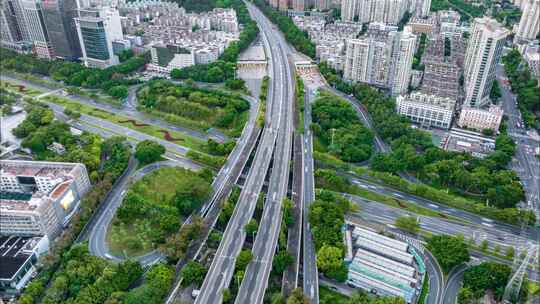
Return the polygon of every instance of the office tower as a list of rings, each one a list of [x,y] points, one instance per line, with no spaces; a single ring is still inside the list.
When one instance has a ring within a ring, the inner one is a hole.
[[[54,59],[54,51],[49,38],[43,15],[42,2],[38,0],[22,0],[21,2],[29,38],[29,41],[33,42],[34,47],[34,51],[38,57],[46,59]]]
[[[516,32],[516,36],[523,39],[534,39],[539,34],[540,30],[540,0],[523,0],[524,2],[522,14],[519,25]]]
[[[3,42],[8,42],[12,43],[21,40],[20,34],[18,30],[15,16],[13,12],[10,8],[8,3],[7,2],[0,2],[0,37]]]
[[[390,26],[380,23],[370,23],[366,36],[356,39],[351,39],[347,40],[344,68],[344,78],[349,81],[362,82],[383,88],[390,89],[393,95],[397,95],[406,91],[410,80],[413,55],[416,36],[411,33],[408,28],[403,32],[398,32],[396,26]]]
[[[16,28],[18,41],[30,41],[25,18],[22,6],[21,0],[4,0],[2,5],[8,19]]]
[[[358,13],[357,4],[358,6],[358,0],[342,0],[341,5],[341,20],[344,21],[354,21],[355,17],[357,17]]]
[[[113,47],[113,41],[123,39],[122,28],[120,20],[119,12],[115,9],[107,7],[95,8],[82,9],[80,12],[80,17],[75,18],[77,30],[82,52],[84,64],[89,67],[103,68],[120,63],[119,62],[118,56],[114,54]]]
[[[292,9],[295,11],[303,11],[307,10],[309,2],[308,0],[292,0]]]
[[[74,18],[78,17],[78,6],[76,0],[48,0],[43,3],[43,13],[44,19],[51,45],[53,46],[55,56],[58,57],[70,60],[76,60],[82,56]]]
[[[464,76],[465,104],[474,107],[481,107],[489,102],[489,96],[495,76],[496,67],[500,59],[504,41],[509,33],[506,29],[495,20],[487,17],[475,19],[471,29],[468,48],[466,52],[464,68]]]
[[[393,95],[399,95],[407,92],[411,78],[412,64],[415,50],[416,36],[412,32],[410,27],[406,26],[400,36],[396,48],[396,53],[393,57],[395,63],[393,66],[395,70],[391,79],[392,83],[391,91]]]

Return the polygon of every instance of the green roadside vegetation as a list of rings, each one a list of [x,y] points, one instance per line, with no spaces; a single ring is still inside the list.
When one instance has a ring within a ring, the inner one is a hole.
[[[169,245],[168,238],[178,231],[184,219],[201,206],[208,197],[211,191],[212,174],[205,170],[196,173],[190,170],[176,167],[163,167],[148,174],[133,184],[127,192],[112,224],[109,228],[108,243],[111,251],[114,255],[132,257],[146,253],[153,249],[166,247]]]
[[[120,64],[104,69],[99,69],[89,68],[79,63],[64,61],[49,61],[37,58],[32,55],[19,54],[10,50],[0,48],[0,68],[4,70],[49,77],[56,81],[60,81],[67,85],[89,89],[98,89],[119,100],[128,96],[127,86],[138,83],[138,80],[130,79],[128,76],[141,68],[150,60],[149,54],[145,54],[133,57]]]
[[[344,254],[343,235],[341,228],[344,224],[344,215],[351,210],[354,206],[347,200],[340,196],[326,190],[322,190],[317,193],[315,201],[311,204],[308,217],[312,232],[317,256],[317,268],[327,277],[343,282],[347,279],[347,268],[343,261]]]
[[[458,302],[464,304],[475,303],[486,294],[487,291],[492,292],[496,301],[500,301],[503,296],[505,288],[512,272],[512,270],[509,266],[492,262],[482,262],[481,264],[473,266],[464,271],[463,286],[460,290],[458,296]]]
[[[426,247],[433,255],[437,260],[442,269],[444,274],[448,274],[455,267],[470,260],[470,255],[468,247],[463,237],[459,236],[457,237],[446,235],[439,235],[437,236],[433,236],[428,239]]]
[[[320,66],[320,71],[330,84],[347,94],[353,94],[370,113],[375,128],[379,134],[392,148],[392,152],[386,154],[378,153],[372,158],[371,167],[374,171],[386,172],[397,176],[398,172],[406,171],[420,179],[425,185],[415,185],[418,193],[425,194],[429,190],[428,186],[439,189],[438,196],[445,192],[450,192],[455,195],[459,194],[460,200],[454,199],[450,202],[443,201],[439,198],[434,200],[457,208],[462,209],[512,224],[517,224],[521,221],[528,223],[535,222],[534,213],[517,209],[515,204],[524,199],[524,190],[516,173],[506,168],[515,151],[515,143],[505,132],[501,133],[496,139],[495,152],[483,159],[478,159],[467,153],[449,152],[435,146],[432,141],[431,135],[423,130],[412,128],[409,120],[396,113],[394,99],[386,96],[381,92],[364,84],[350,84],[343,81],[336,72],[323,62]]]
[[[348,179],[342,176],[338,175],[335,171],[326,169],[317,169],[315,172],[315,177],[316,187],[342,193],[347,193],[365,198],[366,199],[382,203],[395,208],[399,208],[407,211],[421,215],[435,217],[440,217],[448,220],[461,222],[461,220],[451,216],[447,216],[438,212],[414,204],[407,201],[398,199],[353,185]]]
[[[362,290],[357,290],[353,295],[349,297],[339,293],[325,286],[320,285],[319,288],[319,302],[322,304],[405,304],[405,300],[403,298],[399,298],[376,296],[369,295]]]
[[[140,108],[147,112],[151,113],[163,118],[171,123],[192,128],[206,131],[210,128],[216,128],[232,136],[239,136],[248,118],[249,112],[249,103],[236,94],[228,94],[223,92],[177,85],[167,80],[153,80],[145,84],[137,93]]]
[[[349,297],[346,296],[333,290],[326,286],[320,285],[319,288],[319,303],[322,304],[348,304],[349,302]]]
[[[295,49],[311,58],[315,58],[316,52],[315,44],[311,41],[307,33],[299,29],[290,18],[274,9],[267,4],[264,0],[254,0],[253,3],[275,24],[283,34],[286,40],[293,45]]]
[[[270,79],[269,76],[264,76],[261,86],[260,90],[259,99],[260,104],[257,116],[256,121],[258,127],[261,128],[264,126],[265,122],[266,110],[267,98],[269,82]]]
[[[167,140],[185,147],[204,152],[208,150],[205,142],[199,139],[187,135],[181,132],[170,130],[165,130],[156,126],[143,123],[139,121],[114,113],[66,99],[62,97],[54,95],[50,95],[40,99],[45,101],[57,104],[72,111],[106,120],[110,122],[163,140]]]
[[[213,8],[217,7],[232,8],[236,11],[237,18],[243,29],[239,36],[239,40],[230,44],[224,51],[217,61],[207,64],[200,64],[181,69],[174,69],[171,73],[171,77],[177,79],[192,79],[197,81],[217,83],[235,78],[236,64],[239,55],[243,50],[247,49],[257,36],[259,32],[258,26],[251,18],[246,6],[242,0],[224,0],[212,1],[204,0],[200,8]],[[198,2],[190,0],[185,2]]]
[[[362,125],[356,113],[350,104],[341,98],[323,90],[319,97],[312,103],[312,121],[311,128],[315,136],[314,145],[314,150],[320,153],[327,153],[334,157],[346,162],[352,163],[356,163],[364,161],[370,158],[373,148],[373,135],[371,131]]]
[[[295,76],[296,80],[295,85],[295,92],[296,110],[298,114],[297,130],[296,131],[301,134],[305,133],[304,132],[304,109],[305,105],[304,104],[305,92],[304,85],[303,81],[300,76],[296,75]]]
[[[525,125],[530,128],[534,128],[540,131],[540,87],[537,86],[536,78],[531,73],[527,63],[523,59],[521,55],[517,49],[514,49],[503,57],[502,61],[512,89],[512,92],[517,95],[518,106],[523,118]]]
[[[418,304],[426,304],[427,298],[429,291],[429,285],[430,287],[429,280],[429,276],[427,272],[424,277],[424,279],[422,287],[421,292],[418,298]]]

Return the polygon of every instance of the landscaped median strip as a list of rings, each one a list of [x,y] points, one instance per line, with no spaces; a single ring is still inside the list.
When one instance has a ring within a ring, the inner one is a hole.
[[[56,95],[50,95],[43,98],[42,99],[80,113],[106,120],[110,122],[160,139],[168,141],[172,143],[176,143],[187,148],[193,149],[201,151],[205,151],[205,142],[201,140],[188,136],[180,132],[165,129],[146,124],[125,116],[111,113],[107,111],[84,104],[65,99]]]

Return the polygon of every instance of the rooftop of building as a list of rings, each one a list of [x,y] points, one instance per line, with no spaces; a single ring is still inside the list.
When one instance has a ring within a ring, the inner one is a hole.
[[[0,171],[0,175],[5,176],[5,175],[26,176],[42,177],[49,176],[57,176],[69,174],[78,164],[76,163],[45,162],[31,161],[4,160],[0,161],[1,166]]]
[[[22,265],[31,257],[33,249],[36,246],[40,239],[39,237],[30,237],[8,236],[0,236],[0,266],[0,280],[10,280],[19,270]]]

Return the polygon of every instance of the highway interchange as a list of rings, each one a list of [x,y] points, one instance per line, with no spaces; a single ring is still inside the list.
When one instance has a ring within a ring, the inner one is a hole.
[[[262,303],[271,269],[281,222],[281,201],[287,196],[292,139],[292,109],[294,90],[292,71],[289,59],[293,51],[270,21],[255,7],[247,3],[250,12],[261,28],[261,34],[269,57],[269,72],[271,77],[267,102],[266,123],[250,170],[236,207],[195,303],[221,303],[223,289],[228,287],[234,272],[235,261],[246,239],[244,226],[252,218],[257,200],[262,190],[265,179],[269,176],[268,192],[261,221],[253,247],[253,260],[248,266],[235,303]],[[539,228],[528,228],[523,235],[518,227],[494,221],[460,210],[448,207],[365,180],[349,175],[349,179],[359,187],[407,201],[451,217],[460,218],[462,223],[438,217],[419,216],[421,229],[434,234],[462,235],[480,241],[486,239],[490,246],[512,246],[525,240],[538,242],[540,235]],[[166,156],[172,160],[137,170],[131,161],[126,176],[119,182],[104,204],[104,210],[96,214],[88,233],[90,251],[95,255],[114,260],[120,259],[109,254],[105,239],[107,228],[121,202],[129,183],[162,166],[180,165],[192,169],[199,169],[199,165],[183,157],[189,149],[179,145],[144,134],[99,118],[82,114],[79,120],[69,122],[75,127],[107,137],[123,134],[133,143],[147,139],[157,140],[167,148]],[[505,84],[501,85],[503,107],[508,117],[508,133],[514,137],[518,146],[512,166],[523,182],[527,196],[527,207],[534,209],[540,219],[539,187],[540,168],[538,159],[531,152],[531,148],[538,147],[538,141],[526,135],[519,112],[514,102],[516,98]],[[304,223],[302,228],[303,240],[303,289],[313,303],[318,303],[318,290],[319,278],[316,266],[315,253],[307,219],[309,205],[314,199],[312,138],[309,126],[311,119],[309,103],[315,96],[315,92],[307,86],[303,143],[304,152],[302,161],[304,165],[302,194]],[[258,104],[254,98],[247,98],[250,102],[250,118],[236,146],[214,181],[212,198],[202,208],[200,214],[204,217],[215,205],[218,197],[223,195],[225,184],[237,181],[231,171],[245,161],[240,159],[254,130]],[[430,277],[430,290],[427,303],[454,303],[466,265],[452,271],[445,284],[436,261],[427,253],[427,266]],[[396,218],[409,212],[355,196],[345,195],[350,199],[361,206],[361,213],[350,215],[392,226]],[[127,104],[120,112],[143,122],[179,131],[204,140],[210,136],[200,132],[176,127],[157,119],[151,119],[136,111],[135,89],[131,87]],[[328,89],[334,93],[343,97],[351,103],[361,119],[368,127],[373,128],[369,115],[353,98],[333,89]],[[87,99],[75,97],[79,102],[109,111],[119,111],[110,106]],[[162,257],[156,251],[139,258],[143,264],[151,263]],[[2,75],[2,80],[38,87],[42,90],[48,88]],[[375,145],[378,151],[389,151],[389,147],[375,134]],[[47,103],[59,117],[66,119],[61,106],[51,103]],[[499,66],[497,72],[498,80],[505,80],[503,68]],[[529,271],[530,278],[538,280],[539,274],[535,271]],[[210,135],[214,140],[223,141],[226,136]]]

